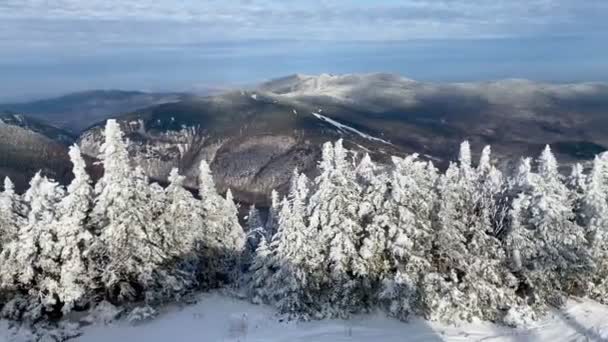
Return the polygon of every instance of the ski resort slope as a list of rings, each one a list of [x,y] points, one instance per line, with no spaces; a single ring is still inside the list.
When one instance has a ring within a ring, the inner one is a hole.
[[[299,341],[314,342],[363,341],[386,342],[419,341],[553,341],[608,341],[608,307],[586,300],[571,300],[563,311],[550,313],[546,318],[526,328],[513,329],[482,322],[464,323],[457,325],[445,325],[418,319],[405,323],[391,319],[380,313],[356,316],[348,320],[327,320],[307,322],[282,322],[270,307],[255,305],[215,293],[203,295],[197,304],[180,308],[170,308],[154,320],[136,325],[121,321],[108,325],[96,325],[85,328],[83,334],[75,341],[82,342],[134,341],[158,342],[173,341],[188,342],[213,342],[217,341],[234,342],[295,342]]]

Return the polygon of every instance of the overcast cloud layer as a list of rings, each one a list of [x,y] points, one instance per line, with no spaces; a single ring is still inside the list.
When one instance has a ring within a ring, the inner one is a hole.
[[[173,34],[180,43],[191,43],[209,40],[238,39],[304,39],[373,40],[439,38],[467,38],[517,36],[590,34],[607,30],[608,0],[430,0],[340,1],[309,0],[305,1],[262,0],[213,0],[209,1],[191,0],[129,0],[2,0],[0,4],[1,33],[3,42],[25,39],[35,44],[45,43],[48,34],[73,42],[91,42],[85,38],[94,38],[95,42],[168,43]],[[125,31],[127,26],[133,29]]]
[[[259,41],[319,41],[343,43],[354,42],[377,43],[389,41],[435,40],[459,42],[463,40],[504,39],[548,40],[557,37],[572,37],[593,41],[601,54],[607,54],[605,40],[608,36],[608,0],[392,0],[378,1],[366,0],[338,1],[317,0],[297,1],[273,0],[85,0],[0,0],[0,71],[13,76],[21,69],[40,71],[43,77],[47,71],[58,71],[69,61],[81,66],[80,73],[87,71],[87,65],[108,69],[107,79],[119,68],[130,68],[120,60],[144,58],[159,54],[205,54],[205,58],[220,57],[223,53],[228,58],[246,58],[250,56],[272,56],[284,45],[260,46]],[[220,44],[232,44],[228,51]],[[65,75],[77,81],[79,75]],[[562,46],[559,50],[567,50],[570,46]],[[581,63],[591,63],[581,58]],[[159,67],[165,62],[158,60]],[[275,76],[271,70],[268,77]]]

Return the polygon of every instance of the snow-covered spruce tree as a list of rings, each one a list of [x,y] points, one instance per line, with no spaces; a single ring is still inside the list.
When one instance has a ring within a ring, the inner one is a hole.
[[[592,278],[592,282],[590,291],[591,297],[603,303],[608,303],[608,158],[606,159],[596,156],[593,163],[593,167],[589,176],[581,202],[581,215],[587,239],[587,246],[589,246],[593,258],[596,264],[596,270]]]
[[[316,189],[310,198],[308,209],[311,229],[318,233],[318,240],[314,242],[321,248],[320,254],[325,258],[321,265],[327,276],[327,293],[323,294],[328,300],[328,315],[346,316],[367,307],[370,297],[364,282],[366,275],[361,273],[365,268],[363,259],[359,253],[359,242],[363,233],[363,228],[360,223],[358,212],[358,203],[361,191],[356,179],[354,168],[347,158],[347,151],[340,140],[333,145],[329,143],[324,144],[322,152],[322,159],[319,165],[320,174],[315,180]]]
[[[271,195],[271,200],[266,221],[264,225],[265,229],[265,236],[267,241],[271,240],[273,235],[276,233],[278,226],[278,215],[280,211],[280,200],[278,192],[276,190],[272,190]]]
[[[140,298],[151,295],[145,291],[152,288],[161,281],[155,277],[155,273],[168,258],[154,236],[158,230],[156,226],[152,192],[147,185],[147,179],[130,168],[128,154],[119,125],[115,120],[108,120],[105,129],[105,141],[101,148],[100,158],[104,165],[104,174],[95,187],[96,198],[91,221],[99,235],[91,249],[92,276],[101,286],[107,298],[113,301],[118,302]]]
[[[57,220],[55,224],[57,239],[55,243],[59,254],[59,268],[49,271],[59,282],[56,294],[63,306],[63,312],[67,313],[88,294],[91,288],[90,278],[87,269],[85,253],[90,245],[92,237],[89,231],[85,229],[89,213],[92,207],[93,191],[90,178],[85,169],[86,165],[82,157],[78,145],[70,146],[69,154],[73,167],[74,178],[67,189],[67,196],[62,199],[57,208]],[[51,292],[55,289],[49,288],[47,291]]]
[[[18,229],[22,224],[22,219],[19,213],[18,206],[19,208],[19,197],[15,192],[14,185],[10,179],[7,176],[4,180],[4,185],[3,190],[0,194],[0,252],[2,251],[3,247],[11,241],[17,238]]]
[[[315,232],[310,229],[305,220],[306,200],[308,193],[308,180],[306,176],[295,171],[293,175],[289,194],[281,203],[281,208],[278,218],[278,230],[269,246],[264,243],[257,249],[250,275],[250,290],[253,300],[266,302],[276,307],[282,313],[288,314],[293,318],[307,319],[313,317],[319,317],[322,310],[322,302],[318,301],[320,273],[321,269],[317,266],[321,261],[318,247],[311,243],[315,237]]]
[[[246,243],[246,235],[238,220],[238,209],[233,199],[231,191],[227,190],[225,198],[218,194],[208,163],[202,160],[199,167],[199,194],[201,198],[199,212],[205,225],[205,238],[200,250],[203,263],[202,268],[207,271],[203,277],[205,281],[214,286],[218,282],[224,282],[233,281],[240,271],[241,259]]]
[[[185,189],[183,185],[185,180],[184,176],[180,175],[177,169],[173,167],[168,178],[169,184],[164,190],[165,194],[165,207],[160,218],[161,226],[164,231],[160,236],[164,239],[161,243],[164,250],[168,251],[173,258],[180,258],[186,260],[192,260],[197,258],[197,248],[203,240],[205,232],[202,219],[198,212],[199,203],[190,192]]]
[[[577,292],[585,283],[592,265],[588,250],[585,246],[584,230],[575,223],[571,199],[558,171],[558,165],[548,145],[538,159],[538,174],[530,172],[529,162],[524,161],[516,180],[523,191],[513,202],[511,216],[511,228],[506,240],[509,251],[513,258],[512,268],[520,280],[519,289],[526,297],[533,310],[542,311],[549,305],[563,305],[565,295]]]
[[[260,240],[266,236],[265,231],[264,225],[259,211],[255,206],[256,205],[251,205],[248,212],[246,219],[246,228],[247,240],[246,251],[247,255],[246,259],[249,260],[257,248],[260,242]]]
[[[359,273],[366,274],[369,280],[376,283],[389,271],[386,252],[388,230],[387,226],[394,222],[394,221],[385,207],[386,198],[389,190],[388,182],[388,178],[385,173],[379,173],[378,168],[371,159],[369,154],[365,154],[357,166],[356,171],[357,180],[361,187],[361,196],[359,201],[358,216],[364,227],[365,231],[359,253],[364,262],[359,265],[365,268],[362,270],[358,270]]]
[[[64,193],[60,186],[55,182],[44,177],[38,172],[30,182],[30,187],[24,195],[24,202],[28,211],[27,219],[19,229],[17,238],[9,242],[4,248],[0,257],[0,262],[3,266],[0,276],[2,288],[19,292],[28,296],[30,302],[28,312],[29,318],[34,319],[45,312],[53,311],[58,303],[57,293],[59,286],[59,280],[55,277],[56,271],[60,266],[59,261],[60,250],[55,242],[58,234],[55,230],[56,208]]]
[[[317,264],[321,262],[317,247],[309,243],[315,236],[306,224],[304,216],[305,207],[298,194],[293,194],[299,190],[292,190],[291,194],[292,204],[286,199],[282,202],[279,218],[279,229],[270,246],[272,253],[271,265],[276,270],[269,279],[268,285],[271,296],[270,301],[280,312],[288,314],[293,317],[308,319],[319,315],[322,310],[322,302],[319,302],[317,296],[319,292],[321,275]]]
[[[268,284],[272,276],[276,270],[272,264],[272,253],[267,242],[265,237],[262,237],[256,250],[252,260],[252,263],[248,270],[248,275],[245,279],[245,285],[248,295],[252,302],[256,304],[269,303],[272,295]]]
[[[588,181],[587,176],[584,172],[583,164],[577,163],[572,166],[571,172],[567,179],[566,184],[570,194],[570,200],[572,204],[576,222],[579,225],[585,227],[585,222],[583,210],[583,203],[587,185]]]
[[[422,295],[420,286],[423,276],[431,270],[430,255],[434,233],[432,226],[433,209],[436,202],[436,195],[434,189],[437,177],[437,172],[432,163],[418,160],[418,156],[414,154],[404,158],[392,157],[394,166],[390,174],[388,185],[381,185],[380,193],[386,193],[387,198],[376,213],[368,230],[373,231],[373,226],[381,227],[386,235],[385,271],[381,278],[382,285],[379,299],[383,305],[392,316],[404,320],[412,314],[423,314]]]
[[[517,303],[515,292],[515,281],[506,267],[507,259],[499,240],[493,236],[493,221],[496,211],[494,199],[501,187],[501,175],[490,163],[490,148],[484,148],[478,169],[474,169],[471,164],[469,143],[463,142],[458,165],[452,163],[438,183],[439,203],[436,221],[436,234],[433,251],[433,261],[435,272],[430,273],[425,277],[424,300],[426,314],[433,319],[448,320],[480,318],[495,321],[501,319],[506,310]]]

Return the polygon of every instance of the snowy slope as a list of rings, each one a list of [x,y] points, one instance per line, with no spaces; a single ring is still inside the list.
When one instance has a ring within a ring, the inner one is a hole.
[[[328,117],[322,115],[318,113],[311,113],[317,118],[330,124],[334,126],[341,131],[348,131],[356,134],[363,138],[368,140],[381,142],[386,144],[393,145],[387,141],[364,133],[354,128],[340,123]]]
[[[307,322],[280,322],[270,307],[253,305],[247,302],[212,293],[203,295],[198,304],[179,309],[172,308],[155,320],[144,324],[133,326],[125,322],[119,322],[109,326],[92,326],[85,328],[84,334],[76,341],[83,342],[131,341],[159,342],[164,341],[202,341],[209,342],[216,341],[279,342],[305,341],[307,342],[362,341],[388,342],[415,341],[604,341],[608,340],[608,307],[586,300],[577,301],[571,300],[564,311],[552,313],[543,320],[525,329],[511,329],[487,323],[464,323],[459,326],[449,326],[417,319],[404,323],[385,317],[383,314],[359,315],[349,320],[331,320]]]

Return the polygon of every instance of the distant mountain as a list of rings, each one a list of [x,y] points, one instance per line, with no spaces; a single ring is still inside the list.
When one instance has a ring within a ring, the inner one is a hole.
[[[443,168],[455,156],[458,145],[464,139],[469,139],[477,152],[486,144],[492,144],[495,155],[506,169],[522,155],[535,155],[548,143],[552,144],[560,160],[565,163],[588,159],[608,147],[608,136],[604,133],[608,124],[608,86],[603,84],[544,84],[521,80],[506,80],[493,82],[438,84],[420,82],[389,74],[369,74],[365,75],[295,75],[267,82],[255,89],[158,105],[118,117],[132,143],[131,152],[134,162],[144,167],[152,178],[164,180],[171,167],[178,166],[188,177],[189,185],[195,185],[198,162],[203,158],[209,161],[221,188],[233,188],[241,200],[256,202],[264,198],[272,188],[285,186],[294,168],[306,171],[312,170],[320,153],[320,144],[325,141],[344,137],[347,147],[374,154],[377,159],[388,161],[388,156],[416,152]],[[102,139],[100,124],[84,132],[79,139],[83,150],[91,156],[97,156]]]
[[[68,146],[76,141],[76,136],[68,132],[49,125],[35,119],[12,113],[0,113],[0,179],[9,176],[14,181],[18,190],[23,191],[34,173],[40,170],[45,174],[57,180],[66,182],[71,176],[71,166],[67,153]]]
[[[112,116],[142,108],[169,102],[175,102],[185,99],[187,95],[179,93],[148,93],[136,91],[106,90],[95,90],[70,94],[59,97],[23,103],[0,104],[0,111],[11,111],[41,119],[51,124],[74,133],[79,133],[84,129],[93,124],[104,120]]]

